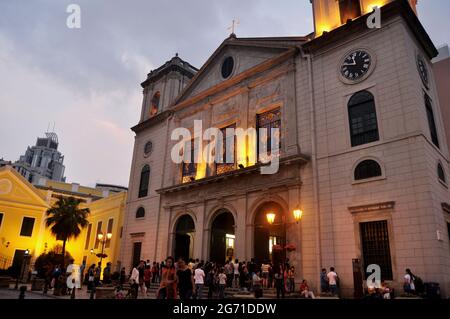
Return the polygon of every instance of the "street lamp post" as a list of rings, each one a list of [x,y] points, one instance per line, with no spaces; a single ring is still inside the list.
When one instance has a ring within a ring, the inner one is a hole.
[[[105,237],[103,234],[104,233],[99,233],[97,237],[100,242],[101,242],[102,246],[101,254],[97,255],[98,256],[100,257],[100,268],[101,270],[102,263],[102,259],[107,256],[104,253],[105,243],[106,245],[107,241],[111,240],[112,236],[112,234],[111,233],[107,233]]]
[[[283,227],[283,231],[282,250],[283,248],[282,256],[283,268],[285,265],[286,257],[286,253],[285,251],[287,243],[286,227],[287,223],[285,215],[281,215],[281,224]],[[293,210],[294,221],[295,219],[296,224],[298,224],[302,217],[303,213],[303,211],[297,206],[298,207]],[[273,211],[269,211],[266,215],[267,220],[270,226],[274,225],[276,215]]]

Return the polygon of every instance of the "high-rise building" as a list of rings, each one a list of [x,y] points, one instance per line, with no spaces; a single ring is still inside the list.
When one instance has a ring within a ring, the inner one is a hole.
[[[58,150],[58,137],[56,133],[52,132],[46,132],[44,137],[38,137],[36,145],[28,147],[24,155],[20,156],[19,160],[13,164],[13,167],[32,184],[38,184],[40,179],[43,178],[61,182],[65,181],[64,173],[65,167],[63,164],[64,157]]]

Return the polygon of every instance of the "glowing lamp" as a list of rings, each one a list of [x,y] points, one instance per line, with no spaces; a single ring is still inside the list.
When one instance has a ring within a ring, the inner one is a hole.
[[[107,239],[109,239],[109,241],[112,237],[112,233],[107,233]]]
[[[297,210],[296,208],[293,212],[294,218],[297,223],[301,220],[303,214],[302,210],[297,208]]]
[[[26,257],[27,256],[29,255],[29,249],[26,249],[24,253]]]
[[[274,223],[276,215],[274,214],[276,213],[270,212],[266,214],[266,217],[269,224],[272,225]]]
[[[101,233],[99,233],[97,237],[99,238],[97,239],[101,241],[103,239],[104,235]]]

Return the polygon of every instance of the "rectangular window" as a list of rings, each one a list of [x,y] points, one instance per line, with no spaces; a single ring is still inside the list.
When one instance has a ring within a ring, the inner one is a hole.
[[[449,242],[450,240],[450,222],[448,222],[447,225],[448,230]]]
[[[351,136],[351,143],[352,147],[378,141],[379,137],[375,105],[373,100],[369,100],[362,103],[349,106],[349,113]]]
[[[113,219],[109,219],[108,222],[107,229],[107,233],[111,233],[112,235],[113,227]],[[110,246],[111,240],[107,240],[105,246],[105,248],[109,248]]]
[[[25,217],[24,216],[20,233],[20,236],[31,237],[32,237],[32,234],[35,221],[35,218]]]
[[[381,269],[381,280],[393,280],[391,259],[389,241],[387,220],[383,221],[365,222],[360,224],[360,230],[363,260],[364,269],[366,270],[368,265],[375,264],[379,265]],[[367,274],[364,275],[367,279]]]
[[[3,217],[3,213],[0,213],[0,228],[1,228]]]
[[[271,157],[271,148],[281,150],[281,140],[280,136],[281,132],[281,113],[280,108],[276,108],[276,109],[257,115],[257,125],[258,147],[257,145],[258,153],[258,161],[269,162]],[[260,144],[264,144],[266,148],[266,152],[260,148]],[[274,130],[274,134],[272,137],[272,129],[277,129],[278,133],[276,135]]]
[[[197,169],[197,165],[195,157],[196,149],[196,144],[194,139],[191,140],[186,142],[184,149],[184,152],[188,152],[190,147],[190,152],[183,155],[185,159],[186,157],[187,161],[182,163],[182,183],[190,182],[195,180]],[[201,142],[200,140],[197,144]]]
[[[85,242],[85,246],[84,248],[85,250],[89,249],[90,239],[92,228],[92,224],[91,222],[88,226],[86,238]]]
[[[341,23],[344,24],[350,19],[354,19],[360,16],[361,16],[361,9],[360,0],[339,0],[339,9],[340,13]]]
[[[222,141],[218,141],[216,149],[222,149],[222,152],[217,154],[221,157],[221,164],[217,159],[216,164],[216,174],[222,174],[236,169],[236,151],[235,153],[236,145],[236,138],[234,130],[237,126],[234,124],[228,126],[221,129],[222,137],[223,137]],[[227,153],[229,158],[230,163],[227,162]]]
[[[438,134],[435,121],[434,114],[430,97],[427,95],[425,95],[425,101],[427,117],[430,133],[432,141],[435,146],[439,148],[439,143]]]
[[[97,228],[95,240],[95,247],[93,248],[98,249],[100,242],[98,238],[98,234],[99,234],[103,231],[101,230],[102,228],[102,221],[99,221],[97,225]]]

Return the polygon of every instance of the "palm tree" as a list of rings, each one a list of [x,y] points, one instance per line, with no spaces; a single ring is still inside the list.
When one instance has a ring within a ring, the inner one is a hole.
[[[46,219],[46,226],[50,228],[52,234],[56,236],[57,239],[61,239],[63,243],[62,249],[63,263],[62,267],[65,267],[64,262],[66,241],[72,238],[77,238],[80,234],[83,228],[85,228],[88,224],[87,216],[90,212],[89,208],[78,208],[82,200],[72,197],[65,197],[61,196],[52,208],[48,209],[46,213],[48,217]]]

